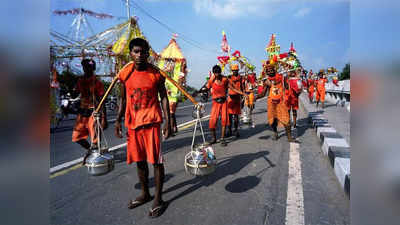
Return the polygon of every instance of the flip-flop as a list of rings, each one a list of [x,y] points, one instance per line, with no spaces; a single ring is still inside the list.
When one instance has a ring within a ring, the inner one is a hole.
[[[133,209],[146,203],[152,200],[153,198],[154,197],[149,197],[149,198],[142,200],[130,200],[128,204],[128,209]]]
[[[162,215],[166,209],[168,204],[167,202],[162,201],[160,205],[154,208],[150,208],[148,216],[151,218],[156,218]]]

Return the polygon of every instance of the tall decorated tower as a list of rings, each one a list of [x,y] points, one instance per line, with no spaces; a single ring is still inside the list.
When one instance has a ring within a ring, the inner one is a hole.
[[[272,59],[275,54],[278,58],[279,57],[280,51],[280,45],[277,45],[276,42],[276,38],[275,34],[272,34],[269,42],[266,48],[266,49],[269,59]]]

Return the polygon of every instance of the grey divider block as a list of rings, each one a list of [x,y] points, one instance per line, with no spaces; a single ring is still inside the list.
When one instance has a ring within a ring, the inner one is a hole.
[[[329,154],[328,153],[329,147],[335,146],[338,147],[350,147],[346,141],[345,139],[341,138],[324,138],[324,141],[322,145],[322,149],[325,155]]]
[[[322,132],[321,131],[320,136],[321,143],[323,143],[325,138],[344,138],[341,135],[335,132],[334,133],[330,132]]]
[[[323,132],[327,132],[336,133],[336,129],[335,129],[332,127],[318,127],[317,130],[317,135],[320,139],[320,133]]]
[[[344,185],[345,193],[346,191],[349,195],[350,197],[350,176],[351,174],[347,175],[345,177],[345,183]]]
[[[350,158],[351,154],[350,152],[350,148],[349,147],[345,147],[331,146],[328,150],[328,157],[330,161],[332,167],[334,167],[335,159],[336,158]]]
[[[320,127],[331,127],[333,126],[326,121],[319,121],[315,123],[314,122],[313,126],[316,130]]]
[[[335,174],[342,187],[345,188],[346,175],[349,176],[350,174],[350,159],[348,158],[337,158],[335,159],[334,170]]]

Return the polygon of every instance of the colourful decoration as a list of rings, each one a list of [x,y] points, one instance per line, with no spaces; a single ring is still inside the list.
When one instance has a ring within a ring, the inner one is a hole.
[[[268,45],[267,44],[266,50],[269,57],[270,58],[274,57],[272,56],[275,55],[279,55],[280,51],[280,45],[277,45],[276,42],[276,38],[275,34],[272,34]]]
[[[226,36],[225,31],[222,31],[223,39],[222,38],[221,48],[223,52],[228,53],[230,50],[230,46],[228,44]]]
[[[160,59],[157,66],[167,72],[170,77],[179,84],[185,83],[185,79],[187,71],[186,66],[186,60],[183,55],[179,46],[176,41],[176,35],[174,35],[170,41],[167,47],[163,49],[163,50],[159,55]],[[183,95],[182,94],[177,87],[167,80],[165,85],[167,89],[168,93],[168,98],[170,102],[177,102],[183,99]]]
[[[99,19],[110,19],[115,17],[113,16],[108,14],[102,13],[98,13],[88,10],[87,10],[83,8],[74,8],[76,9],[62,11],[60,10],[55,10],[53,13],[56,15],[66,15],[70,14],[72,15],[85,14],[90,16],[95,17]]]

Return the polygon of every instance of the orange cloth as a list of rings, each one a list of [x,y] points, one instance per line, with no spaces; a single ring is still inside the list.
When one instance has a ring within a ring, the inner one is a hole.
[[[254,94],[254,90],[256,86],[256,83],[252,83],[249,79],[247,82],[246,80],[244,87],[245,85],[245,93],[248,94],[249,98],[247,99],[246,97],[245,101],[245,105],[249,107],[253,107],[254,105],[255,96]]]
[[[249,98],[247,99],[245,99],[245,105],[249,107],[250,108],[254,107],[254,104],[255,96],[253,92],[251,92],[248,94]]]
[[[267,111],[268,121],[271,126],[274,122],[274,118],[278,120],[278,125],[281,126],[287,126],[289,123],[289,115],[287,105],[285,104],[284,97],[284,90],[282,82],[282,75],[278,74],[276,74],[276,76],[272,78],[268,78],[271,82],[272,84],[270,88],[269,95],[267,101]]]
[[[211,89],[212,99],[218,98],[221,97],[226,97],[226,93],[228,88],[228,79],[225,77],[223,77],[220,84],[217,84],[215,79],[214,77],[208,81],[207,88]]]
[[[80,107],[85,109],[90,108],[94,108],[97,103],[98,103],[96,98],[101,96],[104,95],[104,86],[102,82],[98,80],[95,76],[92,76],[88,78],[82,77],[77,81],[76,89],[81,95],[80,99],[81,103]]]
[[[242,90],[241,86],[242,82],[242,78],[239,74],[238,76],[233,76],[233,75],[229,77],[229,80],[233,87],[238,90]],[[231,95],[240,95],[234,91],[230,89],[229,88],[228,94]]]
[[[229,124],[228,114],[227,101],[223,103],[218,103],[214,100],[217,98],[224,97],[226,98],[226,94],[228,87],[228,79],[225,77],[223,77],[220,84],[218,84],[215,80],[215,78],[209,80],[207,87],[212,89],[212,106],[209,123],[209,129],[215,129],[219,117],[221,117],[221,125],[224,126],[228,126]]]
[[[289,78],[288,82],[289,86],[289,90],[286,91],[287,97],[287,103],[288,109],[291,109],[298,110],[298,95],[299,95],[301,91],[297,83],[299,80],[298,78],[292,77],[294,78]]]
[[[163,159],[161,145],[161,124],[158,123],[154,124],[147,125],[141,128],[135,129],[128,129],[127,136],[127,164],[130,164],[134,162],[146,161],[152,164],[162,164],[164,160]]]
[[[322,102],[324,102],[325,98],[325,83],[328,81],[324,78],[320,78],[322,79],[318,79],[317,84],[316,100]]]
[[[76,142],[80,140],[86,139],[90,136],[92,143],[97,143],[97,140],[95,132],[95,126],[94,128],[95,121],[93,116],[87,117],[81,116],[83,115],[78,114],[77,116],[72,134],[72,142]]]
[[[90,78],[83,77],[78,80],[76,87],[77,91],[80,93],[81,97],[80,96],[81,102],[80,107],[84,109],[94,108],[97,104],[97,100],[100,96],[104,95],[104,86],[101,81],[100,81],[94,76],[88,77]],[[78,114],[76,118],[75,123],[73,130],[72,137],[72,141],[76,142],[83,139],[87,139],[90,136],[92,143],[96,143],[97,141],[96,136],[95,138],[94,120],[93,116],[87,117],[83,117],[82,115]]]
[[[165,78],[160,75],[154,68],[148,67],[146,71],[132,71],[134,63],[126,65],[119,73],[118,76],[120,81],[125,84],[126,94],[125,126],[130,129],[136,129],[137,127],[149,124],[162,123],[162,116],[160,104],[158,97],[158,87],[160,84],[165,82]]]
[[[241,99],[240,94],[237,93],[230,89],[229,88],[228,95],[229,93],[228,104],[228,114],[238,115],[241,114]],[[238,90],[242,90],[242,79],[240,75],[235,76],[231,75],[229,79],[233,87]]]
[[[308,90],[309,98],[312,99],[313,99],[314,93],[314,81],[312,79],[308,79],[308,88],[309,86]]]

